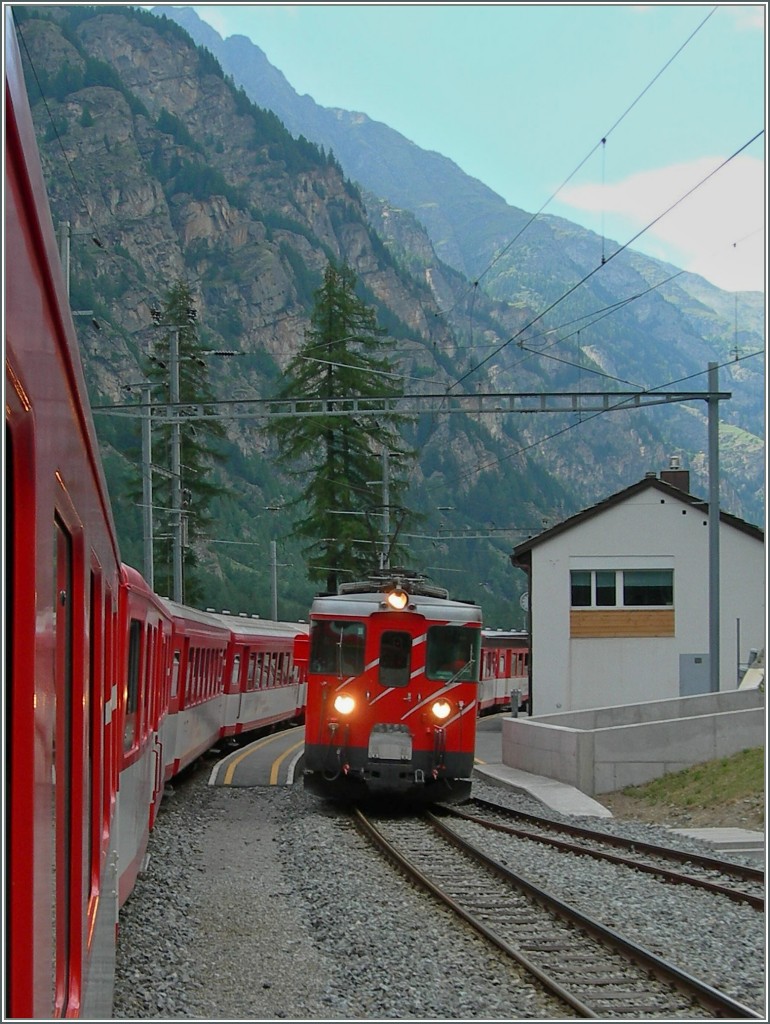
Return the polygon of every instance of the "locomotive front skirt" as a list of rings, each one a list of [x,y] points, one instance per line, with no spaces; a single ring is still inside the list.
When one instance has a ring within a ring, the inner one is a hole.
[[[447,592],[418,577],[386,575],[362,584],[344,584],[337,595],[318,596],[312,605],[307,690],[304,780],[307,789],[321,796],[350,800],[385,793],[423,800],[454,802],[466,799],[470,793],[475,744],[482,620],[479,606],[449,599]]]

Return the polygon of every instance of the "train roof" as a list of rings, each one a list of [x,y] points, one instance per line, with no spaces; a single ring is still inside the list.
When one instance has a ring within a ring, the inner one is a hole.
[[[482,642],[484,646],[500,646],[500,645],[528,643],[529,635],[526,630],[502,629],[496,629],[486,628],[482,630]]]
[[[314,600],[311,609],[311,617],[324,616],[368,617],[376,613],[399,614],[393,611],[386,612],[385,591],[353,592],[334,595],[319,595]],[[430,594],[414,594],[408,591],[408,602],[403,611],[419,614],[428,619],[459,623],[476,623],[481,626],[481,610],[479,606],[469,602],[456,601]]]
[[[308,633],[309,627],[306,622],[279,621],[263,619],[258,616],[236,615],[224,611],[220,613],[209,613],[235,634],[243,634],[293,638],[298,634]]]
[[[174,601],[166,597],[160,597],[159,600],[173,618],[201,624],[218,629],[226,629],[225,624],[214,614],[187,606]]]

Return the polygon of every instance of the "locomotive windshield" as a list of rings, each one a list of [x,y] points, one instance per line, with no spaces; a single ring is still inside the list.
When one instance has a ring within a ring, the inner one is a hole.
[[[310,636],[310,671],[342,676],[358,675],[364,671],[364,662],[365,627],[363,623],[343,620],[318,620],[312,624]]]
[[[406,632],[393,630],[385,630],[382,634],[380,644],[380,656],[379,681],[382,686],[389,687],[406,686],[410,678],[410,665],[412,638],[410,634]]]
[[[449,680],[454,678],[465,681],[476,679],[479,662],[480,630],[459,626],[435,626],[429,628],[427,633],[426,676],[431,679]]]

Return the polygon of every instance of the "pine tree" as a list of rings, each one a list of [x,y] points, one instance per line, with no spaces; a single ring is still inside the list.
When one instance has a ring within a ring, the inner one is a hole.
[[[182,425],[180,440],[182,515],[184,523],[183,570],[184,599],[193,604],[200,596],[200,587],[195,571],[198,564],[196,549],[208,534],[212,520],[210,509],[212,500],[225,492],[212,478],[213,464],[221,455],[225,432],[221,423],[212,419]],[[178,356],[179,401],[183,403],[207,402],[214,398],[209,379],[206,350],[200,343],[192,295],[188,285],[180,280],[168,291],[161,309],[152,311],[158,333],[146,370],[147,378],[163,385],[163,400],[170,401],[170,351],[173,331],[178,336]],[[172,594],[172,532],[175,526],[170,512],[160,518],[163,527],[155,532],[155,586],[159,593]],[[171,425],[165,424],[153,427],[153,461],[156,465],[171,466]],[[158,509],[171,510],[171,479],[165,474],[153,474],[153,505]]]
[[[266,429],[278,444],[280,462],[292,464],[291,473],[307,481],[294,505],[301,510],[294,532],[310,542],[304,547],[310,580],[325,580],[328,592],[336,592],[340,574],[345,573],[358,577],[396,557],[396,550],[386,552],[380,540],[384,512],[398,528],[407,512],[401,507],[410,453],[398,429],[407,419],[395,413],[380,417],[350,414],[340,415],[275,418]],[[355,295],[356,276],[349,266],[328,264],[322,285],[314,294],[315,303],[304,344],[287,368],[279,398],[323,399],[384,396],[396,397],[402,392],[394,377],[392,364],[382,353],[388,344],[373,309]],[[390,465],[387,510],[384,506],[383,466]]]

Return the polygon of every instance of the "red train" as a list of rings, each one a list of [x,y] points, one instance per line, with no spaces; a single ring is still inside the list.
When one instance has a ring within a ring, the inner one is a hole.
[[[5,1017],[20,1019],[111,1017],[118,913],[138,877],[166,782],[219,741],[304,718],[309,627],[190,609],[155,595],[140,574],[121,561],[14,35],[11,8],[6,7],[5,324],[6,668]],[[307,764],[321,779],[335,770],[408,789],[400,769],[418,789],[457,797],[466,789],[472,766],[476,712],[499,701],[491,679],[477,691],[482,624],[478,607],[451,601],[417,578],[400,580],[407,603],[402,610],[385,609],[386,590],[364,590],[315,601],[316,649],[335,670],[312,674]],[[365,742],[345,707],[344,697],[361,700],[372,727]],[[331,713],[325,701],[337,702],[335,744],[329,744]],[[459,668],[448,665],[449,645],[456,640],[461,648]],[[355,653],[355,672],[334,659]]]
[[[220,740],[301,718],[305,701],[304,665],[294,660],[295,637],[308,627],[196,611],[157,597],[138,573],[121,562],[25,90],[10,8],[6,8],[5,331],[6,663],[5,1018],[111,1017],[118,914],[138,875],[166,781]]]
[[[449,600],[447,592],[416,575],[396,570],[376,575],[366,582],[341,585],[338,595],[318,596],[312,604],[306,716],[304,775],[305,788],[319,795],[345,799],[379,795],[456,802],[469,796],[474,755],[481,640],[481,611],[477,605]]]
[[[479,691],[479,708],[481,714],[510,709],[517,700],[517,711],[529,711],[529,638],[525,631],[484,629],[482,633],[481,676]]]

